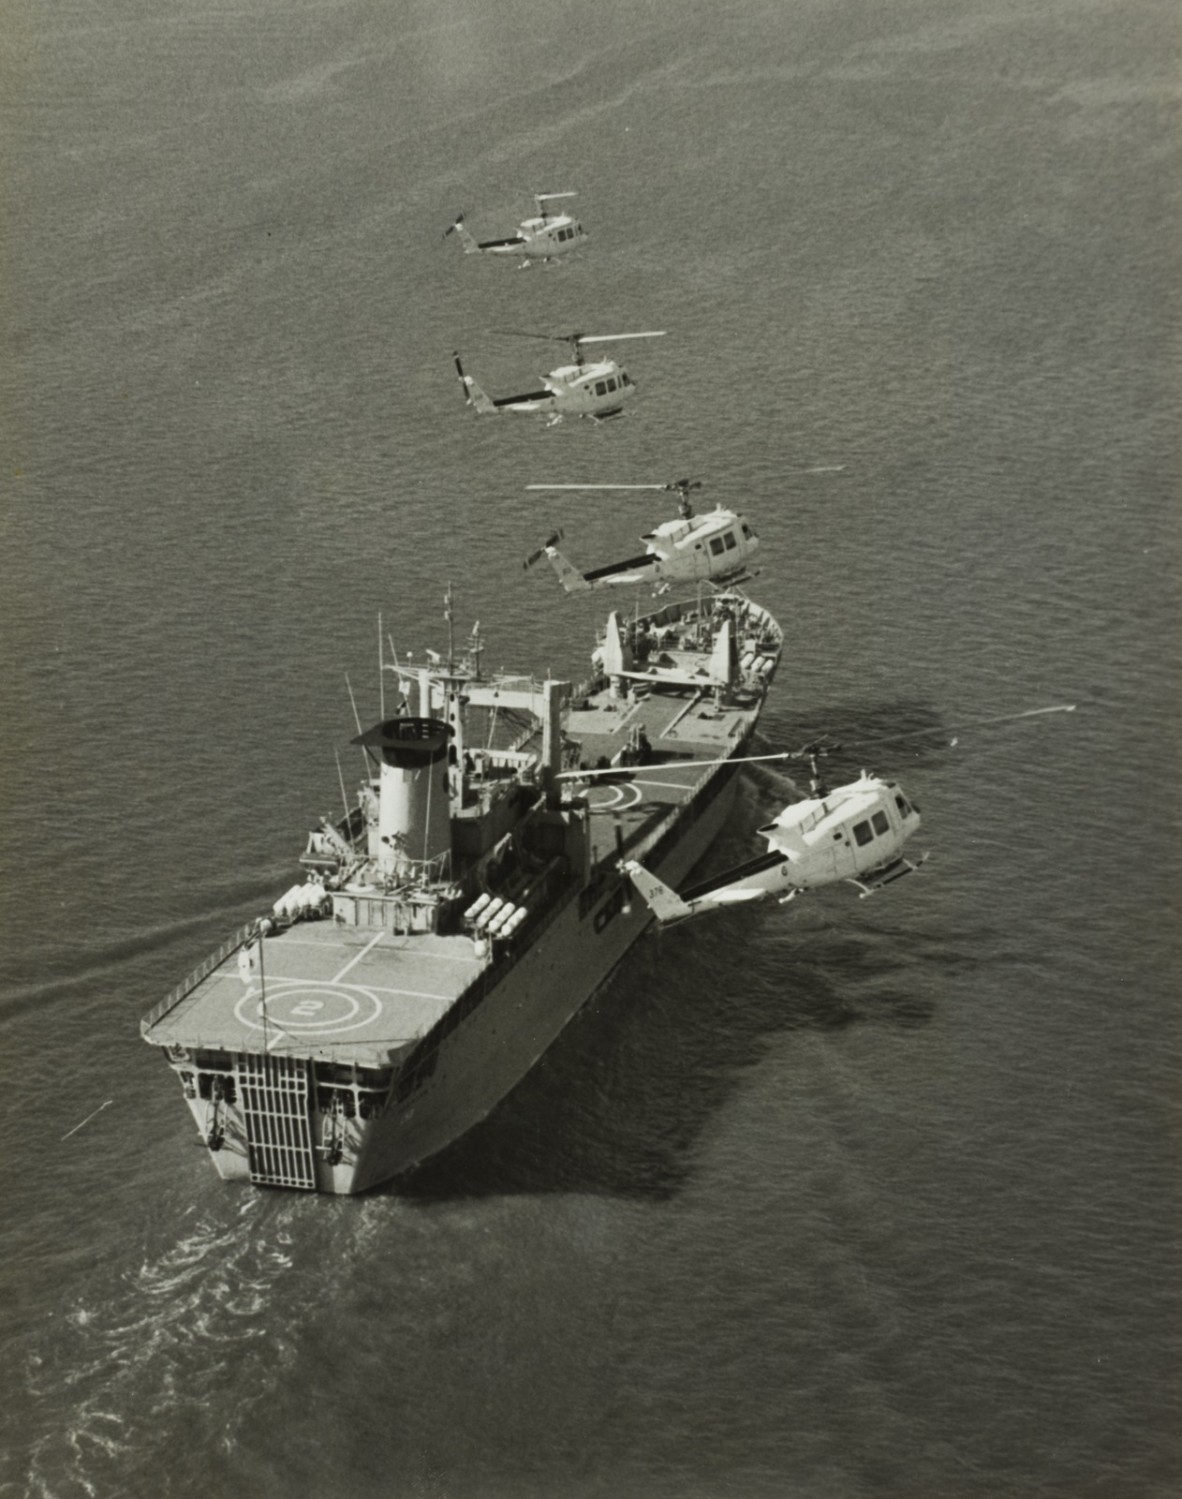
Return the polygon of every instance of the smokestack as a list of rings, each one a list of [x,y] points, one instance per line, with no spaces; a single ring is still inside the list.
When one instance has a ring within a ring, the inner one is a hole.
[[[450,829],[446,763],[450,732],[443,720],[425,717],[399,717],[383,721],[351,741],[363,746],[380,771],[379,866],[386,876],[406,876],[417,862],[432,859],[450,849]]]

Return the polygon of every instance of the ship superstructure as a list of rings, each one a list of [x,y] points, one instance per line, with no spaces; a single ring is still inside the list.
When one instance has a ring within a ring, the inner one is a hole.
[[[739,591],[705,587],[689,600],[671,601],[645,616],[611,613],[593,655],[594,676],[582,685],[484,671],[479,636],[415,669],[390,664],[402,696],[397,713],[356,736],[371,765],[355,802],[337,823],[326,818],[308,836],[301,879],[264,916],[241,929],[142,1020],[143,1037],[164,1050],[215,1165],[223,1178],[334,1193],[356,1193],[404,1172],[459,1137],[488,1113],[533,1065],[653,920],[644,901],[632,900],[621,860],[639,860],[674,887],[691,871],[722,826],[734,796],[738,767],[779,661],[783,636],[773,617]]]

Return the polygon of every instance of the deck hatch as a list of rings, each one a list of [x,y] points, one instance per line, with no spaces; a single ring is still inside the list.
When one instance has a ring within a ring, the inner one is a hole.
[[[251,1182],[315,1191],[315,1169],[309,1117],[309,1080],[307,1059],[246,1055],[240,1059],[239,1081],[247,1134],[250,1175]]]

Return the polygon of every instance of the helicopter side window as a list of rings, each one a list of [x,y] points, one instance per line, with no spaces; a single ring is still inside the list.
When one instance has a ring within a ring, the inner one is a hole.
[[[606,383],[602,381],[597,381],[595,387],[595,393],[600,396],[605,395],[607,391]]]
[[[889,830],[889,820],[884,812],[880,810],[873,814],[872,822],[875,832],[879,835],[885,835]]]
[[[710,541],[710,550],[714,555],[718,555],[722,553],[724,549],[724,544],[721,538],[712,538]]]
[[[727,532],[723,539],[726,550],[735,549],[737,545],[737,540],[733,532]]]
[[[869,820],[863,820],[853,826],[852,830],[856,841],[860,846],[864,846],[873,840],[873,834]]]

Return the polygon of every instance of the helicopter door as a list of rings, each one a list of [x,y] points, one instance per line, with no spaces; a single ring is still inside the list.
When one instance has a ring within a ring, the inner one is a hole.
[[[897,846],[896,830],[886,810],[881,805],[868,816],[853,824],[851,831],[854,842],[854,858],[856,867],[860,872],[881,863],[895,853]]]
[[[721,535],[711,538],[709,544],[711,557],[715,559],[723,557],[728,552],[736,549],[738,544],[733,530],[729,530]]]

